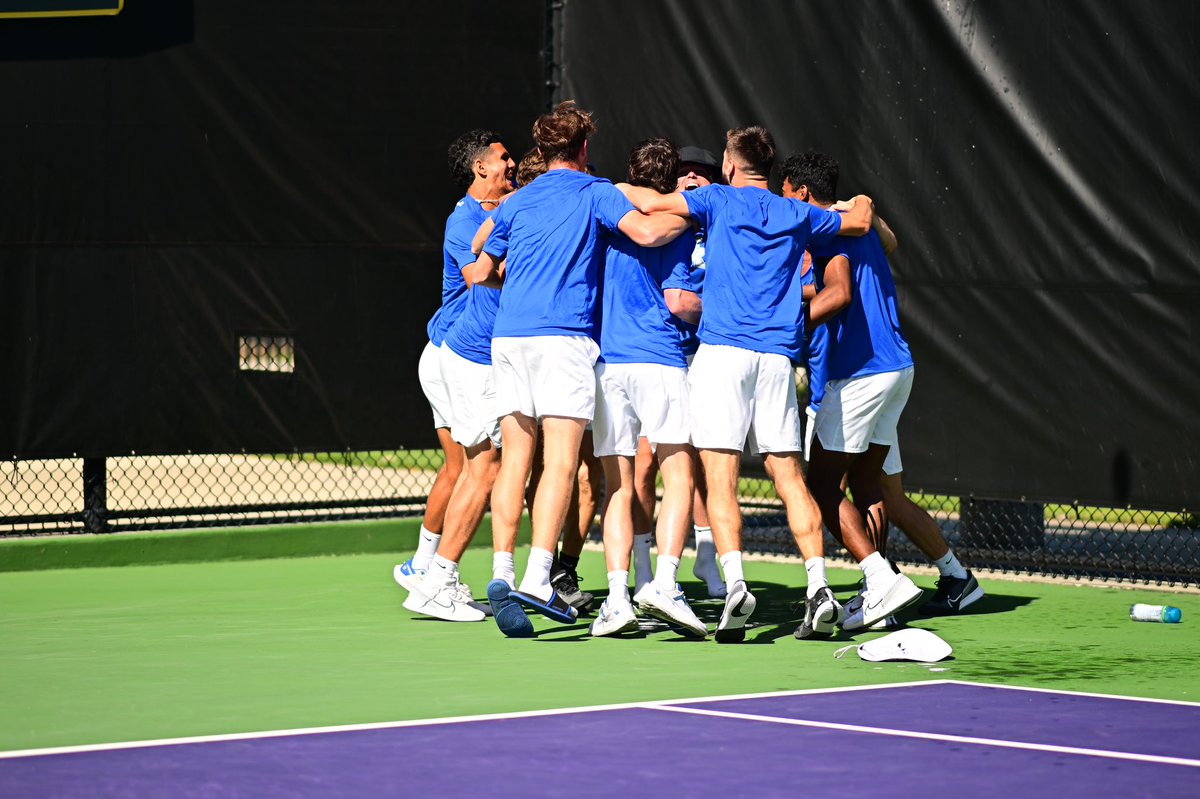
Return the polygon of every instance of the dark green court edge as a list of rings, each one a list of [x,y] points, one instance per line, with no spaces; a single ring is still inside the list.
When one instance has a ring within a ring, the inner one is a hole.
[[[455,624],[417,618],[400,607],[405,593],[391,581],[391,567],[411,551],[419,524],[415,520],[0,541],[0,750],[5,750],[467,715],[664,699],[939,679],[951,679],[1200,702],[1199,596],[1155,591],[984,580],[987,596],[966,616],[911,621],[944,637],[955,649],[954,659],[940,664],[872,663],[832,655],[846,640],[799,642],[792,637],[804,574],[800,563],[748,562],[745,571],[760,604],[744,645],[688,641],[667,632],[623,640],[589,639],[586,621],[566,627],[538,619],[533,640],[506,640],[491,623]],[[491,571],[486,529],[463,562],[464,578],[480,597]],[[1127,609],[1134,601],[1177,605],[1184,614],[1179,626],[1130,622]],[[605,589],[603,557],[587,551],[579,568],[586,589]],[[694,604],[701,618],[715,625],[721,603],[709,600]],[[834,570],[830,576],[836,590],[850,592],[857,573]],[[686,559],[681,570],[689,597],[700,595]],[[935,578],[917,577],[918,584],[931,588]]]

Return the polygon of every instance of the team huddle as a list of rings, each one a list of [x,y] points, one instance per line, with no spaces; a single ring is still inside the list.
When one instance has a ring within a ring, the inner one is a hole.
[[[699,638],[710,635],[676,581],[688,533],[696,533],[696,573],[710,597],[725,597],[714,635],[717,642],[741,642],[757,602],[744,577],[739,475],[743,450],[762,455],[808,575],[799,639],[890,625],[896,612],[921,601],[923,592],[885,557],[889,518],[940,568],[937,593],[920,608],[928,614],[959,613],[984,593],[946,544],[936,522],[904,495],[896,427],[912,387],[913,362],[897,318],[895,288],[887,258],[897,241],[866,195],[837,203],[838,164],[830,156],[809,152],[783,161],[783,197],[767,189],[776,151],[771,133],[756,125],[729,130],[720,162],[709,152],[652,137],[631,151],[628,183],[614,184],[590,174],[587,147],[595,128],[590,115],[567,101],[533,123],[534,148],[517,165],[496,134],[476,129],[451,145],[448,165],[465,194],[446,222],[442,304],[430,323],[419,372],[446,459],[431,490],[417,554],[393,570],[411,611],[452,621],[482,621],[489,615],[506,637],[532,637],[529,609],[564,624],[592,611],[594,597],[579,588],[576,567],[591,513],[580,510],[580,462],[598,459],[606,482],[602,526],[609,590],[590,627],[596,637],[637,631],[639,613],[659,618],[678,634]],[[483,603],[458,578],[458,564],[491,502],[494,572]],[[826,582],[823,524],[860,564],[864,583],[856,596],[841,604]],[[519,524],[528,503],[533,543],[520,581],[513,560]],[[793,372],[807,367],[810,402],[801,413]],[[661,477],[662,497],[655,522],[655,472]],[[652,536],[658,545],[653,571],[648,553]]]

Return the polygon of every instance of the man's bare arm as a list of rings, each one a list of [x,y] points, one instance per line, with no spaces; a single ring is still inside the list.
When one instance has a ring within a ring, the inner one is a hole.
[[[885,255],[891,255],[898,247],[898,241],[894,233],[881,216],[877,214],[873,218],[872,228],[879,237]]]
[[[502,288],[503,284],[505,262],[486,252],[482,252],[476,262],[464,268],[462,274],[468,286],[479,285],[497,289]]]
[[[626,213],[618,222],[618,229],[636,244],[645,247],[656,247],[661,246],[673,240],[685,231],[690,229],[690,222],[685,218],[671,214],[657,214],[647,215],[635,210]]]
[[[829,260],[824,271],[824,286],[807,305],[805,309],[805,327],[823,323],[847,307],[851,301],[850,261],[844,256],[838,255]]]
[[[625,183],[621,183],[616,186],[636,208],[646,214],[657,213],[668,213],[687,217],[689,213],[687,204],[682,195],[677,193],[663,195],[654,190],[647,187],[636,187]]]
[[[489,217],[481,224],[472,241],[471,248],[472,253],[477,255],[482,252],[483,246],[494,227],[494,222],[493,218]]]
[[[664,298],[669,311],[678,318],[690,324],[698,324],[702,313],[702,301],[699,295],[691,291],[675,288],[669,288],[664,291]]]
[[[856,237],[865,235],[871,228],[874,217],[874,208],[872,199],[865,195],[857,195],[850,201],[848,210],[841,211],[841,227],[838,235]]]

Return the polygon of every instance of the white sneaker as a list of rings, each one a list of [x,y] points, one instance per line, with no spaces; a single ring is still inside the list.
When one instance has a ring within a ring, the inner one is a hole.
[[[890,580],[882,581],[874,587],[869,587],[862,593],[862,605],[847,616],[842,626],[846,631],[869,627],[879,621],[893,615],[904,608],[920,600],[924,593],[905,575],[892,573]]]
[[[741,643],[745,637],[745,626],[748,619],[756,607],[756,601],[754,597],[749,591],[745,582],[739,580],[733,584],[732,591],[727,594],[722,615],[714,634],[715,640],[719,643]]]
[[[851,615],[857,612],[861,609],[863,602],[863,596],[865,592],[865,584],[859,586],[858,593],[844,604],[843,607],[847,616]]]
[[[707,627],[698,618],[689,606],[682,590],[676,585],[675,590],[669,593],[662,590],[658,583],[650,582],[636,593],[633,600],[641,611],[662,620],[677,631],[699,638],[705,638],[708,632]]]
[[[635,632],[639,630],[638,620],[630,603],[617,600],[606,599],[601,606],[598,616],[591,624],[590,633],[593,636],[615,635],[627,632]]]
[[[419,585],[420,578],[425,575],[426,570],[422,569],[415,569],[412,564],[412,558],[395,566],[393,570],[393,576],[395,581],[407,591],[412,592],[415,587]]]
[[[404,604],[405,608],[413,612],[449,621],[464,622],[472,622],[483,621],[486,616],[478,607],[473,606],[467,596],[461,591],[456,583],[452,583],[439,586],[431,586],[423,582],[416,589],[411,591]]]

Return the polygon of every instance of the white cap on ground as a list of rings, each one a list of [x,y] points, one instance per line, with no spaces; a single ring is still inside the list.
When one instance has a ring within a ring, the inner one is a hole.
[[[945,641],[932,632],[916,628],[906,628],[860,645],[848,646],[838,650],[834,654],[835,658],[840,658],[848,650],[856,648],[859,658],[866,661],[894,661],[898,660],[931,663],[943,660],[950,656],[953,650]]]

